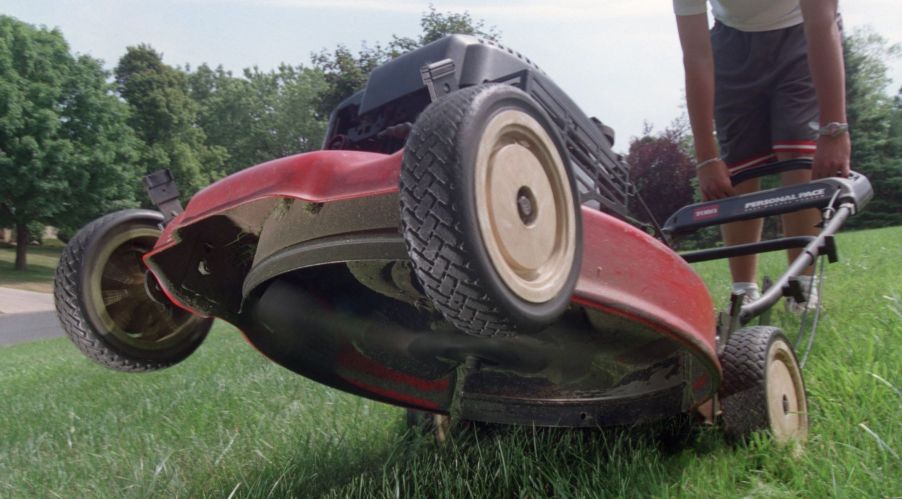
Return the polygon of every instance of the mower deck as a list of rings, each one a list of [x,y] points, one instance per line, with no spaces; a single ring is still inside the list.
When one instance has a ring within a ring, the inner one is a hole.
[[[702,282],[681,258],[650,236],[606,214],[584,207],[582,215],[586,252],[571,307],[560,322],[535,334],[491,339],[469,336],[450,326],[426,302],[412,280],[403,240],[398,232],[397,178],[401,154],[321,152],[273,161],[220,181],[195,196],[184,213],[167,226],[155,249],[144,257],[170,298],[195,313],[224,318],[239,327],[254,346],[277,363],[317,381],[375,399],[434,412],[459,411],[463,418],[497,422],[571,426],[627,423],[682,412],[710,396],[717,387],[718,371],[714,340],[713,306]]]

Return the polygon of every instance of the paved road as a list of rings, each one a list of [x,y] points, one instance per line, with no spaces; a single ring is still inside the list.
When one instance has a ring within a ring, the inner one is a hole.
[[[0,315],[0,347],[34,340],[58,337],[64,335],[64,333],[54,311],[37,312],[8,314]]]
[[[44,311],[49,311],[54,309],[53,298],[52,294],[29,291],[0,287],[0,314],[22,313]]]
[[[54,310],[52,294],[26,291],[0,287],[0,347],[28,341],[56,337],[64,335]]]

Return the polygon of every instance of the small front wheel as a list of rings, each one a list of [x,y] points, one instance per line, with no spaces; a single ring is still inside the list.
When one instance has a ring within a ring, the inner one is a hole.
[[[111,369],[123,371],[148,371],[160,369],[181,361],[193,352],[205,338],[213,320],[194,315],[175,306],[161,292],[155,292],[157,283],[144,266],[142,256],[152,249],[160,235],[163,218],[160,213],[146,210],[122,210],[97,219],[80,230],[68,243],[61,256],[54,280],[54,297],[58,316],[67,335],[86,356]]]
[[[805,442],[808,432],[808,406],[802,374],[794,353],[787,339],[780,329],[767,326],[756,326],[737,330],[729,339],[722,355],[723,379],[720,393],[724,430],[730,437],[743,438],[756,431],[769,430],[777,442],[784,443],[791,441]]]

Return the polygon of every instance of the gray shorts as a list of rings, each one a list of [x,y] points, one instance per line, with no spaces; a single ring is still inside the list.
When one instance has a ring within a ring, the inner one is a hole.
[[[807,60],[807,45],[802,25],[776,30],[760,32],[743,32],[717,22],[711,32],[711,37],[715,63],[715,121],[720,153],[733,175],[775,161],[777,151],[812,156],[815,152],[817,133],[809,124],[819,118],[816,95]]]

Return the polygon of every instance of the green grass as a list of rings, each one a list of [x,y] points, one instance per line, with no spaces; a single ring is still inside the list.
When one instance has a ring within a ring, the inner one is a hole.
[[[0,243],[0,287],[7,287],[48,293],[52,293],[52,283],[55,269],[63,248],[54,239],[51,244],[39,246],[29,246],[27,254],[28,269],[24,272],[19,272],[14,270],[15,256],[15,246]]]
[[[179,366],[155,374],[133,375],[110,372],[83,359],[64,338],[0,349],[0,497],[229,497],[400,497],[594,497],[619,496],[786,497],[899,497],[902,493],[902,278],[902,227],[840,235],[841,262],[829,266],[824,293],[827,311],[805,371],[810,404],[811,434],[805,453],[796,456],[761,436],[744,445],[729,445],[716,429],[701,428],[686,437],[663,425],[586,431],[499,427],[458,431],[450,446],[437,447],[429,438],[406,434],[401,410],[334,391],[294,375],[268,362],[244,343],[232,328],[219,324],[198,352]],[[720,301],[725,301],[727,278],[723,262],[698,266]],[[784,256],[774,253],[762,259],[764,272],[778,275]],[[773,318],[794,335],[795,319],[778,311]]]

